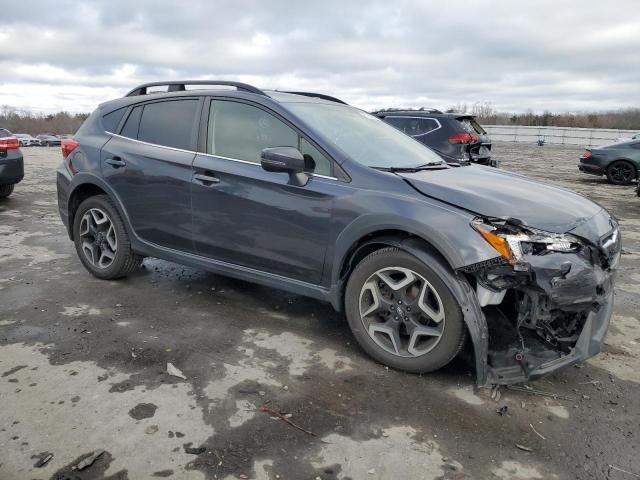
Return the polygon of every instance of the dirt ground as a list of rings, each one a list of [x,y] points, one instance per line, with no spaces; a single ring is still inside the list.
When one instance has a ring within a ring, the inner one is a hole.
[[[556,399],[503,389],[499,399],[491,398],[491,390],[474,388],[474,369],[461,358],[439,373],[422,376],[399,373],[372,362],[355,344],[343,319],[326,304],[154,259],[146,259],[142,270],[124,281],[108,282],[95,279],[83,269],[59,219],[56,206],[55,170],[61,159],[58,149],[25,148],[26,177],[9,199],[0,202],[0,479],[143,479],[161,477],[180,479],[520,479],[634,479],[640,474],[640,199],[630,187],[617,187],[577,171],[578,148],[500,144],[493,147],[504,168],[575,190],[608,207],[621,221],[625,249],[617,280],[615,313],[603,353],[584,364],[530,384],[535,388],[564,396]],[[96,451],[104,451],[85,469],[72,468]],[[167,361],[183,372],[186,380],[166,374]]]

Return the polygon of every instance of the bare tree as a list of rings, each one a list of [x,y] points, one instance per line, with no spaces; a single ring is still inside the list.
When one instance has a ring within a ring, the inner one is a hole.
[[[60,112],[53,114],[39,114],[31,112],[19,110],[7,105],[0,106],[0,127],[5,128],[15,133],[28,133],[35,135],[42,133],[55,134],[74,134],[88,116],[88,114],[79,114],[64,112]]]

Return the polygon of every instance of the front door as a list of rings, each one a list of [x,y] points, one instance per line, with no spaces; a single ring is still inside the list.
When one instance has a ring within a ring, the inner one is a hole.
[[[136,106],[131,110],[119,134],[114,136],[102,147],[101,158],[103,176],[115,191],[125,209],[135,233],[144,240],[157,245],[183,251],[192,251],[191,192],[192,170],[197,132],[197,122],[200,99],[181,99],[148,103]]]
[[[256,105],[237,101],[212,100],[209,109],[207,135],[207,153],[197,153],[194,163],[194,181],[192,193],[195,251],[201,255],[227,262],[316,284],[320,283],[329,233],[333,199],[340,189],[339,182],[331,177],[332,162],[314,146],[282,119]],[[317,174],[303,187],[291,185],[287,174],[263,171],[259,162],[262,149],[277,146],[292,146],[301,149],[309,166]]]

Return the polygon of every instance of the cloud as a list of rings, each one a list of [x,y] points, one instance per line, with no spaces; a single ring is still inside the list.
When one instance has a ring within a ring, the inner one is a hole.
[[[0,103],[44,111],[64,108],[74,111],[89,111],[98,103],[122,94],[140,82],[180,78],[214,78],[247,80],[262,88],[300,88],[332,94],[363,108],[409,105],[445,106],[487,100],[503,111],[544,110],[598,110],[636,106],[640,65],[640,15],[633,0],[620,0],[616,5],[590,0],[565,2],[477,0],[473,2],[373,1],[342,1],[302,2],[245,0],[195,1],[191,2],[114,0],[109,2],[61,1],[53,8],[45,0],[25,0],[3,9],[3,27],[0,38]]]

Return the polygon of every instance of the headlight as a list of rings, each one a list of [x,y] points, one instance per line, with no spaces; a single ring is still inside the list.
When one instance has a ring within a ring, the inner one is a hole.
[[[524,255],[543,255],[550,252],[560,252],[567,253],[579,251],[582,245],[578,238],[568,234],[557,234],[526,227],[515,226],[502,221],[491,222],[480,218],[475,218],[470,225],[504,258],[513,265],[519,262]]]

